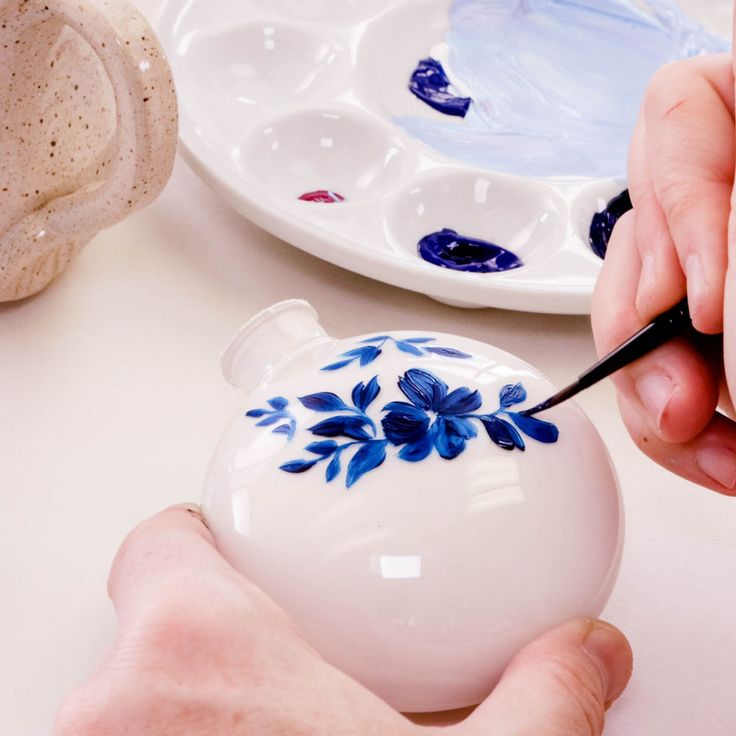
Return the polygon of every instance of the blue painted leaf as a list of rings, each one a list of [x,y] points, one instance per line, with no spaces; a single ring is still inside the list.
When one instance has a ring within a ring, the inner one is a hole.
[[[291,437],[292,433],[292,430],[289,424],[282,424],[274,429],[271,433],[278,434],[283,434]]]
[[[508,414],[514,422],[518,428],[528,436],[542,443],[553,443],[557,442],[559,435],[559,431],[555,425],[532,416],[528,416],[514,412],[508,412]]]
[[[358,358],[362,356],[365,351],[377,350],[378,348],[371,346],[364,347],[354,348],[343,353],[341,355],[345,356],[349,356],[353,358]]]
[[[324,440],[311,443],[305,447],[306,450],[324,457],[327,457],[334,453],[338,445],[334,440]]]
[[[269,426],[274,424],[282,419],[283,417],[277,413],[272,413],[256,423],[256,426]]]
[[[280,469],[286,472],[293,473],[302,473],[312,468],[318,461],[316,460],[309,461],[305,460],[294,460],[285,463],[280,466]]]
[[[403,341],[405,342],[417,344],[421,344],[435,341],[437,338],[421,337],[415,338],[407,338]]]
[[[363,391],[362,402],[362,409],[365,411],[370,406],[380,393],[381,388],[378,382],[378,377],[374,376],[368,383]]]
[[[288,406],[288,400],[283,397],[278,396],[268,400],[268,404],[276,410],[280,411]]]
[[[246,412],[246,417],[257,418],[265,416],[263,415],[273,413],[265,409],[253,409]]]
[[[367,423],[365,418],[354,416],[343,417],[340,416],[327,419],[309,428],[309,431],[318,436],[334,437],[342,436],[358,440],[367,440],[371,438],[363,426]]]
[[[330,364],[321,368],[320,370],[325,371],[333,371],[338,370],[352,363],[354,359],[347,359]]]
[[[383,335],[379,335],[381,336],[377,336],[361,340],[361,343],[365,344],[367,343],[382,342],[389,339],[389,336]]]
[[[331,392],[321,392],[299,397],[299,401],[308,409],[319,412],[330,412],[348,409],[344,402],[335,394]]]
[[[366,385],[362,382],[358,383],[353,389],[351,396],[354,406],[364,412],[368,407],[376,398],[380,391],[380,386],[376,375]]]
[[[410,354],[414,355],[419,356],[423,355],[423,351],[412,344],[408,341],[396,341],[396,347],[401,351]]]
[[[508,384],[502,387],[499,394],[500,406],[505,409],[511,406],[521,403],[527,399],[527,393],[524,387],[520,382],[516,384]]]
[[[469,388],[465,387],[461,387],[456,389],[446,396],[441,402],[440,411],[445,414],[455,415],[468,413],[477,410],[482,405],[482,399],[477,389],[471,392]]]
[[[497,417],[489,415],[480,418],[491,440],[499,447],[506,450],[513,450],[515,447],[523,451],[525,447],[523,440],[515,428],[509,423]]]
[[[384,462],[386,455],[385,447],[387,442],[381,440],[374,440],[367,443],[362,447],[358,451],[350,461],[347,472],[346,481],[346,485],[349,489],[356,482],[366,473],[378,467]]]
[[[381,349],[373,346],[369,346],[364,348],[361,356],[360,357],[360,365],[365,366],[373,362],[381,353]]]
[[[328,465],[326,469],[325,477],[327,482],[331,481],[338,476],[341,471],[341,464],[340,455],[338,452],[332,459]]]
[[[456,349],[444,347],[433,347],[432,346],[425,348],[428,352],[442,356],[463,359],[468,359],[472,357],[471,355]]]

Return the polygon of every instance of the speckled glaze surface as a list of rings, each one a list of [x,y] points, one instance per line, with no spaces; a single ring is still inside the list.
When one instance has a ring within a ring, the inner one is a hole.
[[[277,304],[248,322],[222,357],[226,377],[246,392],[243,406],[225,430],[210,465],[203,502],[206,517],[222,554],[290,613],[309,642],[328,660],[403,712],[444,710],[479,703],[490,691],[515,652],[554,625],[575,616],[599,616],[615,582],[622,548],[623,515],[616,477],[601,438],[574,402],[565,402],[531,423],[521,412],[556,391],[530,364],[489,345],[458,336],[427,331],[380,332],[340,340],[326,335],[308,304],[294,300]]]
[[[37,292],[53,279],[99,230],[109,226],[154,200],[170,176],[176,149],[177,119],[176,95],[167,62],[149,25],[133,6],[120,0],[50,0],[46,2],[12,0],[0,4],[0,301],[19,299]]]

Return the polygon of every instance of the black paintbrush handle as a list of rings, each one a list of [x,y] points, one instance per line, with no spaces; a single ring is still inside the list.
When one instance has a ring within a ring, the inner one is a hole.
[[[588,370],[579,376],[578,383],[581,389],[589,387],[650,352],[664,343],[692,326],[687,300],[683,300],[667,311],[657,317],[625,342],[599,361]]]

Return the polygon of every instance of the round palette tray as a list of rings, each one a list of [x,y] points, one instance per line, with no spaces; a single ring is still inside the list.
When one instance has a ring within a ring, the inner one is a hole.
[[[406,86],[418,60],[442,48],[449,25],[450,0],[223,0],[168,0],[156,25],[172,66],[180,100],[182,150],[193,168],[237,210],[263,228],[307,252],[357,273],[415,291],[458,307],[489,307],[563,314],[587,314],[601,260],[592,251],[587,237],[592,217],[627,186],[623,179],[519,177],[457,162],[412,137],[391,121],[398,115],[443,117],[412,95]],[[471,273],[442,268],[422,260],[416,248],[421,237],[444,228],[499,244],[521,257],[524,267],[497,273]],[[729,0],[686,1],[682,7],[710,29],[727,36],[731,9]],[[330,203],[302,201],[299,196],[314,191],[337,192],[344,200]]]

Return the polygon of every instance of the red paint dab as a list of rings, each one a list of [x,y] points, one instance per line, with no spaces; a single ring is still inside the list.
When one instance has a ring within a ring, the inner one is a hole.
[[[343,196],[336,192],[325,190],[318,190],[310,192],[301,195],[298,200],[317,203],[338,203],[346,200]]]

